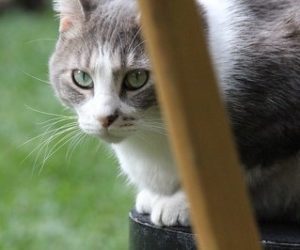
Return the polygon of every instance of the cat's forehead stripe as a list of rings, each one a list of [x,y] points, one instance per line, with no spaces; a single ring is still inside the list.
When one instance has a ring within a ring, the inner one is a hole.
[[[141,30],[138,24],[126,19],[130,18],[121,19],[118,15],[114,16],[107,16],[103,15],[99,20],[99,18],[91,20],[91,25],[93,25],[92,32],[89,32],[88,36],[95,41],[101,44],[102,49],[108,49],[113,53],[119,53],[121,56],[121,64],[125,66],[129,53],[133,54],[135,57],[139,57],[144,54],[143,39],[141,35]]]

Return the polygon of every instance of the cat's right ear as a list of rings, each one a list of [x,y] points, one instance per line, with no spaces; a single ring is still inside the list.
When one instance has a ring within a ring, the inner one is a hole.
[[[81,28],[84,21],[88,18],[88,14],[92,9],[96,8],[95,2],[90,0],[54,0],[53,5],[54,3],[54,10],[58,13],[60,20],[60,32],[65,34],[70,33],[70,35],[75,34],[80,31]]]

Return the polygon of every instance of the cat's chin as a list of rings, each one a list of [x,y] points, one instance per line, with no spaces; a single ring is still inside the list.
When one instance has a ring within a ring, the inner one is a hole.
[[[116,144],[121,142],[127,138],[130,134],[129,133],[125,133],[121,131],[108,131],[107,129],[103,129],[99,130],[100,129],[95,130],[82,128],[82,131],[86,134],[96,137],[100,138],[103,141],[110,144]]]
[[[99,136],[101,140],[106,142],[107,143],[112,144],[116,144],[122,142],[125,138],[126,137],[117,136],[109,134],[104,134],[106,135],[99,135]]]
[[[126,139],[129,135],[130,134],[119,132],[121,131],[116,131],[100,130],[102,131],[98,131],[97,136],[103,141],[110,144],[117,144],[121,142]]]

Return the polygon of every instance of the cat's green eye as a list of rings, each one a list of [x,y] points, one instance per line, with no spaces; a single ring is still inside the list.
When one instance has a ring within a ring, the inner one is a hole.
[[[133,70],[127,73],[124,80],[124,86],[126,89],[131,91],[136,90],[141,88],[148,82],[149,78],[149,73],[147,70],[137,69],[138,70]]]
[[[85,89],[89,89],[93,88],[94,85],[93,80],[89,74],[83,71],[79,70],[74,70],[72,73],[72,77],[75,84],[79,87]]]

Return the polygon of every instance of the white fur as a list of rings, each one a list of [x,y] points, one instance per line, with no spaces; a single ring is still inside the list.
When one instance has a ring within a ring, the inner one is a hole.
[[[190,224],[189,217],[189,208],[184,191],[179,191],[170,196],[162,196],[158,197],[157,201],[152,209],[151,218],[152,222],[157,225],[165,226],[169,226],[178,225],[187,226]]]
[[[118,94],[118,87],[113,78],[113,69],[120,66],[119,65],[118,55],[112,55],[109,53],[109,49],[102,49],[100,46],[97,54],[96,52],[91,59],[91,65],[95,65],[95,67],[91,69],[91,75],[94,81],[94,93],[87,101],[76,108],[79,119],[78,119],[80,128],[88,134],[94,134],[106,137],[108,131],[112,136],[111,141],[115,141],[116,138],[113,138],[113,136],[121,137],[129,132],[125,128],[120,131],[119,128],[122,122],[119,118],[114,123],[108,130],[104,129],[100,121],[101,119],[113,114],[114,114],[117,108],[123,113],[128,114],[132,113],[135,110],[121,101]]]
[[[151,214],[151,219],[154,224],[160,226],[171,226],[181,224],[179,225],[188,226],[189,224],[189,214],[188,209],[189,209],[184,192],[180,190],[171,195],[166,196],[160,195],[144,190],[138,194],[136,204],[136,208],[139,213],[147,213]]]
[[[158,134],[145,132],[142,134],[138,134],[127,139],[120,143],[113,146],[119,160],[121,168],[129,178],[131,182],[137,186],[141,191],[137,197],[136,204],[136,208],[139,213],[150,213],[152,223],[158,226],[189,225],[189,219],[188,204],[184,193],[179,188],[180,187],[178,176],[172,156],[170,152],[167,138]]]
[[[222,77],[228,72],[229,72],[232,66],[233,56],[231,53],[238,36],[238,30],[234,27],[238,19],[241,23],[245,16],[236,16],[238,12],[232,12],[233,8],[235,11],[237,8],[234,0],[196,0],[202,6],[205,11],[206,19],[208,23],[209,29],[209,44],[212,55],[213,60],[220,85],[224,90],[230,86],[225,86]],[[233,16],[234,15],[235,24],[233,22],[232,24]],[[242,11],[238,13],[243,13]]]
[[[179,186],[179,181],[175,165],[171,154],[169,148],[167,137],[156,133],[143,131],[136,134],[117,144],[113,145],[113,147],[118,157],[121,166],[123,170],[128,176],[132,183],[134,183],[140,190],[147,189],[155,193],[163,195],[170,195],[174,193]]]
[[[147,190],[142,190],[138,195],[136,201],[136,208],[137,212],[142,213],[151,214],[151,220],[155,225],[160,226],[171,226],[181,224],[179,225],[188,226],[189,224],[189,209],[185,194],[181,190],[171,195],[166,196],[153,193]]]
[[[136,209],[138,213],[145,214],[151,214],[152,210],[153,207],[156,201],[156,195],[150,191],[146,189],[144,189],[138,193],[136,200]]]

